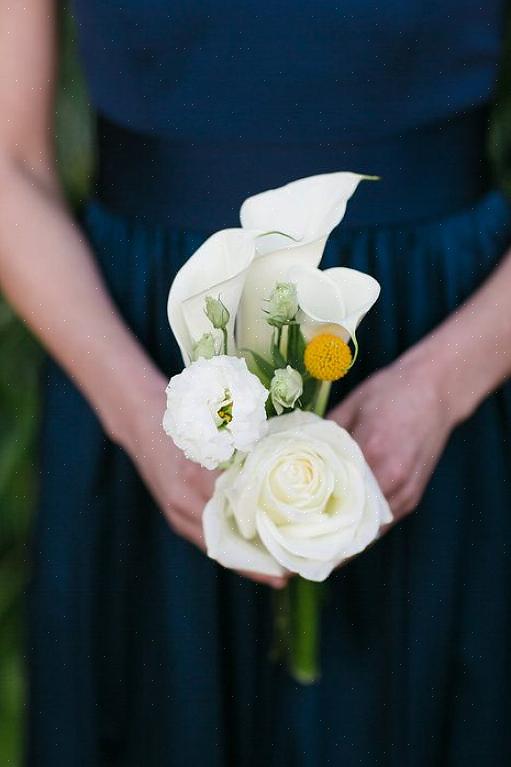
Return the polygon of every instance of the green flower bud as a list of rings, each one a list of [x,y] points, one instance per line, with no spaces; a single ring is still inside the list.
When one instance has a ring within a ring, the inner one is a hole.
[[[216,299],[211,296],[206,296],[205,301],[205,312],[208,318],[215,329],[225,330],[230,318],[230,313],[226,307],[220,299],[221,298]]]
[[[266,311],[268,315],[267,320],[269,324],[278,327],[282,327],[295,319],[299,307],[298,302],[296,286],[292,283],[277,283],[267,302],[267,307]]]
[[[220,354],[222,349],[222,338],[212,333],[204,333],[199,340],[194,343],[192,347],[192,360],[195,361],[200,358],[211,359],[211,358]]]
[[[289,365],[287,367],[276,370],[270,385],[270,395],[272,403],[278,415],[282,414],[283,410],[293,408],[296,402],[303,393],[303,382],[300,373]]]

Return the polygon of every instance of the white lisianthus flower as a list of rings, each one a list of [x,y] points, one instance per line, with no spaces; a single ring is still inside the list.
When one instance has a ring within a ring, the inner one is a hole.
[[[244,359],[221,355],[210,359],[200,358],[170,380],[166,390],[167,406],[163,420],[164,430],[188,458],[211,470],[231,458],[236,450],[248,452],[267,431],[265,404],[269,393],[256,376],[249,371]]]
[[[256,445],[245,460],[239,459],[217,479],[214,495],[205,508],[203,520],[208,555],[226,567],[275,575],[290,571],[312,581],[323,581],[338,564],[366,548],[376,537],[381,526],[393,519],[389,507],[357,444],[346,431],[332,421],[298,410],[271,420],[268,435]]]

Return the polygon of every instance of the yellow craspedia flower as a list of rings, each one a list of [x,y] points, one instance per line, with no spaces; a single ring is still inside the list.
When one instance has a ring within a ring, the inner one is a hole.
[[[334,381],[340,379],[347,373],[352,361],[352,353],[347,343],[337,336],[331,333],[321,333],[313,338],[306,346],[304,356],[305,367],[312,377],[324,381]]]

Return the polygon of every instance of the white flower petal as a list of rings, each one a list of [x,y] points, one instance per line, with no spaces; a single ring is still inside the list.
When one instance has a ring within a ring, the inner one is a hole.
[[[273,232],[281,232],[301,241],[311,241],[327,237],[343,218],[348,200],[352,196],[361,180],[368,177],[349,172],[337,172],[298,179],[276,189],[271,189],[246,199],[242,205],[240,212],[241,225],[245,228]]]
[[[217,232],[207,239],[178,272],[170,288],[167,308],[170,325],[180,347],[186,365],[190,362],[193,342],[199,340],[203,333],[211,331],[211,325],[204,312],[204,302],[207,295],[220,298],[229,311],[231,316],[228,330],[231,346],[236,315],[246,276],[247,271],[255,256],[254,233],[240,229],[228,229]]]
[[[344,267],[332,267],[324,272],[337,286],[339,292],[342,296],[345,306],[345,317],[342,324],[352,338],[361,321],[378,299],[380,292],[380,285],[373,277],[360,271]]]
[[[280,250],[257,256],[248,270],[240,303],[236,325],[236,336],[238,348],[243,349],[249,348],[265,357],[269,356],[269,347],[273,329],[268,323],[264,311],[265,306],[264,302],[269,298],[276,283],[284,281],[289,269],[296,263],[315,265],[320,262],[326,241],[325,237],[302,244],[290,244],[287,239],[288,246]]]
[[[360,322],[378,298],[380,290],[379,283],[372,277],[359,271],[343,267],[337,267],[321,271],[312,267],[298,264],[292,267],[286,275],[285,280],[296,283],[302,329],[307,338],[324,330],[334,331],[346,340],[353,337]]]
[[[241,536],[236,527],[236,523],[233,517],[225,514],[224,507],[225,501],[223,493],[216,493],[204,508],[203,519],[203,527],[208,556],[214,559],[227,568],[256,572],[272,576],[280,576],[284,574],[284,570],[256,539],[248,540]]]
[[[268,393],[257,377],[249,371],[243,359],[221,355],[208,359],[200,358],[171,379],[166,389],[167,406],[163,419],[163,428],[188,458],[211,470],[230,458],[236,450],[250,450],[267,431],[267,423],[265,405]],[[225,423],[219,416],[219,411],[225,407],[226,395],[228,404],[231,409],[231,420]]]
[[[262,313],[263,301],[269,297],[276,283],[283,280],[287,271],[295,264],[317,267],[320,263],[327,238],[344,216],[347,202],[364,176],[347,172],[338,172],[299,179],[281,187],[263,192],[245,200],[239,212],[242,228],[270,232],[256,239],[257,258],[252,264],[248,274],[241,302],[236,332],[240,348],[248,347],[267,357],[272,330]]]
[[[320,582],[326,579],[331,572],[334,566],[332,562],[323,562],[294,555],[289,550],[285,548],[278,542],[273,534],[272,523],[264,513],[259,512],[257,518],[257,530],[262,541],[268,550],[282,567],[292,572],[296,573],[309,580]]]

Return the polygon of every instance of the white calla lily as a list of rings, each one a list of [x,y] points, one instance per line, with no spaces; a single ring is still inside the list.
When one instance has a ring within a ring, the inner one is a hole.
[[[245,283],[246,274],[255,256],[254,233],[238,228],[220,230],[207,239],[178,272],[170,288],[167,308],[170,325],[178,343],[186,365],[191,363],[194,344],[206,333],[211,332],[211,324],[205,312],[205,300],[207,296],[219,298],[230,313],[230,319],[227,327],[228,343],[228,353],[235,352],[234,338],[234,324]]]
[[[246,199],[239,210],[242,228],[283,234],[296,240],[299,245],[327,237],[342,219],[345,213],[347,203],[355,191],[360,181],[371,177],[349,172],[335,172],[298,179],[278,188],[268,190]],[[289,246],[289,242],[275,238],[262,247],[258,248],[258,252],[267,252],[271,247],[272,251]]]
[[[300,312],[298,318],[303,334],[308,339],[320,332],[331,332],[341,337],[345,341],[353,340],[356,346],[356,329],[365,315],[375,303],[380,293],[380,285],[372,276],[346,267],[336,267],[324,270],[302,265],[295,265],[286,273],[286,280],[296,285]]]
[[[313,268],[319,266],[328,237],[344,216],[347,203],[361,181],[370,177],[348,172],[338,172],[299,179],[279,188],[266,191],[245,200],[240,211],[240,219],[243,228],[270,233],[258,237],[256,244],[257,255],[248,272],[245,287],[239,308],[237,335],[241,349],[247,347],[261,354],[266,355],[272,331],[261,311],[264,301],[269,295],[277,282],[287,281],[287,272],[296,265]]]
[[[192,256],[177,274],[169,292],[168,309],[169,322],[179,344],[186,365],[191,362],[193,345],[206,333],[210,332],[211,325],[204,311],[206,296],[219,297],[230,313],[227,331],[229,354],[248,348],[263,355],[267,354],[272,329],[266,322],[263,303],[270,295],[276,283],[284,281],[292,268],[299,266],[317,271],[328,236],[343,218],[348,200],[352,196],[361,180],[371,177],[348,172],[338,172],[299,179],[279,188],[266,191],[245,200],[240,211],[241,228],[222,230],[211,236]],[[349,334],[349,321],[352,314],[349,296],[345,301],[345,329]],[[357,317],[358,303],[354,306]],[[335,292],[332,288],[332,296],[335,301]]]

